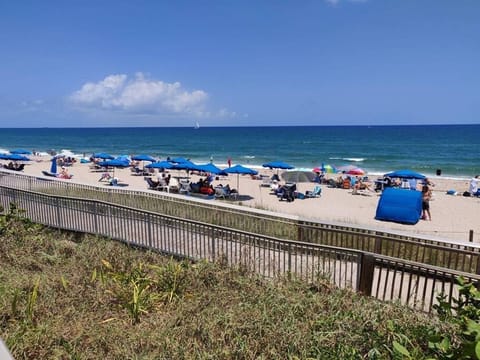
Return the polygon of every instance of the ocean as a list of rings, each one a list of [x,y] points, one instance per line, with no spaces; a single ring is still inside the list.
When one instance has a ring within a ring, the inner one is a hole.
[[[115,155],[147,154],[162,159],[181,156],[197,163],[206,163],[212,160],[218,166],[226,166],[228,157],[232,159],[232,165],[239,164],[259,169],[265,162],[280,160],[293,165],[298,170],[310,170],[323,164],[338,166],[352,164],[376,175],[399,169],[411,169],[432,177],[440,173],[442,177],[457,178],[467,178],[480,173],[480,125],[414,125],[408,126],[315,126],[283,127],[239,127],[159,128],[8,128],[0,129],[0,153],[17,148],[23,148],[41,153],[64,152],[87,157],[96,152],[105,152]]]

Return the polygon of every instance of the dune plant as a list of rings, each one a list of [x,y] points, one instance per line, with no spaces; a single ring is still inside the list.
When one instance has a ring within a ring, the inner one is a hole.
[[[107,288],[109,293],[112,294],[116,302],[122,307],[127,310],[132,319],[132,323],[136,324],[140,322],[140,316],[147,313],[152,307],[155,301],[156,294],[151,291],[151,287],[154,281],[150,276],[141,262],[130,269],[123,271],[118,271],[114,269],[111,263],[106,260],[102,260],[103,270],[104,276],[100,277]]]

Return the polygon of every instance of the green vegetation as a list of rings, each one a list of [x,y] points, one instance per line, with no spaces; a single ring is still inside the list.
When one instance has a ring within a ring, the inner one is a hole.
[[[49,229],[24,219],[21,211],[12,206],[6,215],[0,217],[0,334],[15,359],[355,359],[394,359],[463,358],[474,358],[476,345],[480,296],[473,287],[464,283],[462,297],[452,306],[441,302],[438,318],[392,304],[384,303],[344,290],[338,290],[321,280],[308,284],[296,280],[283,279],[269,280],[223,264],[195,263],[180,261],[98,237]]]

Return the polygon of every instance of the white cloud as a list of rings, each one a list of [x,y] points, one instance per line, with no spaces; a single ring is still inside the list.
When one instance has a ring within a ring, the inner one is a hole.
[[[134,77],[129,79],[126,74],[109,75],[102,80],[95,83],[89,82],[85,84],[78,90],[71,94],[69,98],[75,105],[106,110],[110,110],[123,111],[128,113],[147,114],[168,114],[198,116],[205,116],[206,112],[205,109],[208,98],[208,94],[202,90],[186,91],[179,82],[171,83],[146,78],[142,73],[138,73]]]

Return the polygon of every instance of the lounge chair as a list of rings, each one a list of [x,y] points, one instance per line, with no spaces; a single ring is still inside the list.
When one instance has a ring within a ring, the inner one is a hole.
[[[311,198],[320,197],[321,195],[322,188],[321,187],[317,185],[317,187],[316,185],[312,191],[306,191],[305,196],[305,198]]]
[[[180,185],[179,190],[178,189],[179,194],[189,194],[191,190],[190,185],[188,181],[180,181],[179,184]]]
[[[162,184],[159,181],[158,183],[154,181],[149,177],[146,177],[144,178],[148,185],[150,190],[163,190],[167,191],[168,189],[168,187],[166,185],[166,183]]]
[[[165,182],[165,184],[167,187],[167,191],[170,192],[179,192],[180,186],[180,185],[177,179],[172,177],[171,179],[170,177],[169,183],[167,186]]]

